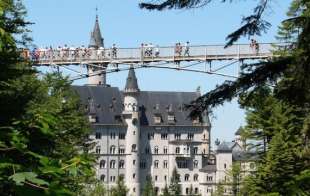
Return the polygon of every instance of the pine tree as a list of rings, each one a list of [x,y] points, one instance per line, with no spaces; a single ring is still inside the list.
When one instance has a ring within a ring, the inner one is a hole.
[[[124,179],[124,177],[123,176],[119,176],[118,180],[117,181],[117,185],[111,189],[111,194],[109,195],[114,196],[126,196],[128,191],[128,189],[125,184]]]
[[[175,167],[172,172],[172,175],[170,181],[169,189],[169,193],[174,196],[181,196],[182,194],[182,189],[180,183],[180,176],[177,171]]]
[[[152,180],[151,176],[147,176],[144,188],[142,194],[142,196],[154,196],[156,195]]]

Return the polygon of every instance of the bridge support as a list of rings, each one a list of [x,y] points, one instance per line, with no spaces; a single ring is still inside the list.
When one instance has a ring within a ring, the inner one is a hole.
[[[88,79],[88,85],[96,86],[100,85],[104,86],[108,85],[106,83],[106,74],[107,64],[103,65],[96,65],[96,67],[94,66],[87,65]]]

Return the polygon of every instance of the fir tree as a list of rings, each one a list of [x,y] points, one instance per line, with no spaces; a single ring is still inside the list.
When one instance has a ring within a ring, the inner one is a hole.
[[[169,189],[169,193],[174,196],[181,196],[182,192],[182,189],[180,183],[180,176],[177,171],[175,167],[172,172],[172,175],[170,181]]]
[[[155,190],[153,184],[151,176],[147,176],[144,188],[143,189],[142,196],[155,196],[156,194],[155,195]]]
[[[117,181],[117,185],[111,189],[111,196],[126,196],[128,191],[128,189],[125,184],[124,179],[124,177],[123,176],[119,176],[118,180]]]

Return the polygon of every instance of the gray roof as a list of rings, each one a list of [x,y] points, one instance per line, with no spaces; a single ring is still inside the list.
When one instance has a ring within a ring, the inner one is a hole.
[[[220,143],[218,146],[216,151],[219,152],[232,152],[232,149],[235,144],[235,142],[227,142],[223,141],[225,142]]]
[[[233,160],[238,161],[250,161],[254,160],[252,161],[258,160],[259,157],[257,153],[256,152],[244,151],[236,151],[232,153]]]
[[[133,67],[130,67],[127,78],[125,88],[125,92],[133,92],[131,91],[135,92],[139,91],[138,83],[137,80],[134,69]]]
[[[205,166],[198,171],[205,172],[214,172],[218,169],[216,169],[216,165],[207,165]]]
[[[168,120],[168,115],[172,115],[175,116],[175,121],[174,125],[179,126],[177,125],[193,126],[192,120],[188,116],[189,112],[184,109],[184,104],[187,104],[196,99],[198,95],[196,92],[165,92],[143,91],[139,91],[139,106],[141,113],[140,121],[141,125],[172,125]],[[100,124],[122,124],[119,118],[122,113],[124,92],[115,87],[93,86],[73,86],[73,89],[77,92],[81,99],[82,104],[87,107],[87,111],[95,114]],[[155,124],[154,119],[154,115],[160,116],[163,121],[159,124]]]
[[[104,47],[103,39],[101,34],[98,18],[98,16],[96,16],[96,19],[94,28],[92,32],[91,31],[91,36],[90,40],[89,47],[96,47],[94,48]]]

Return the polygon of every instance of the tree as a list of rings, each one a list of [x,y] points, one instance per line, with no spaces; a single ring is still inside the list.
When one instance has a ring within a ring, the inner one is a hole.
[[[169,189],[169,193],[174,196],[178,196],[182,195],[182,189],[180,183],[180,176],[177,171],[175,167],[172,172],[172,175],[170,181]]]
[[[142,196],[154,196],[156,195],[152,180],[151,176],[147,176],[146,181],[142,194]]]
[[[20,47],[27,45],[29,40],[25,34],[27,24],[24,20],[25,11],[20,1],[10,0],[1,0],[0,5],[0,112],[0,190],[2,195],[76,195],[89,183],[93,181],[94,172],[93,167],[96,158],[87,152],[91,149],[91,144],[88,140],[90,128],[78,98],[71,88],[67,79],[58,74],[51,74],[39,79],[36,74],[37,72],[28,61],[22,58]]]
[[[126,196],[126,195],[128,191],[127,187],[126,186],[124,181],[124,177],[123,176],[119,176],[118,180],[117,181],[117,185],[111,189],[111,196]]]
[[[160,195],[163,196],[171,196],[169,192],[169,190],[167,184],[166,184],[162,192],[164,192]]]

